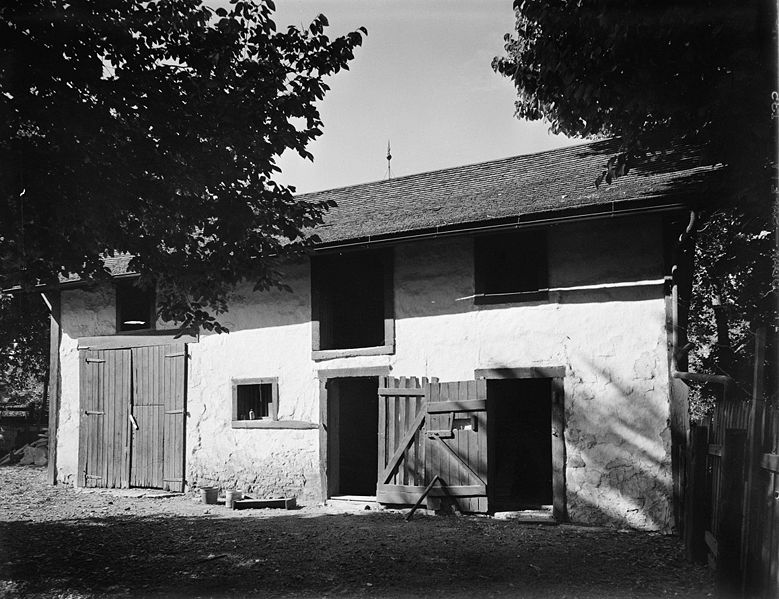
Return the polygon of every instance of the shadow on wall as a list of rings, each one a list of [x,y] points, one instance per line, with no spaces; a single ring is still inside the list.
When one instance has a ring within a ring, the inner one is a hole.
[[[666,530],[672,525],[671,512],[670,432],[668,425],[667,393],[655,389],[659,383],[653,370],[641,373],[634,367],[634,378],[629,382],[616,382],[608,370],[588,360],[584,360],[588,365],[588,373],[575,372],[569,395],[566,399],[567,480],[569,510],[573,520],[587,513],[587,521],[597,524],[618,523],[639,528]],[[588,379],[588,387],[577,389],[583,382],[582,373]]]
[[[405,523],[400,514],[324,515],[313,517],[303,513],[265,517],[238,513],[222,517],[174,516],[108,517],[33,523],[28,521],[0,523],[2,571],[1,587],[12,596],[41,595],[157,596],[172,597],[206,596],[321,597],[332,593],[344,596],[416,596],[434,589],[433,596],[466,597],[507,593],[518,596],[557,597],[572,594],[583,597],[661,596],[669,593],[702,598],[710,588],[704,570],[684,563],[681,545],[674,538],[577,527],[529,527],[510,522],[471,518],[420,518]]]

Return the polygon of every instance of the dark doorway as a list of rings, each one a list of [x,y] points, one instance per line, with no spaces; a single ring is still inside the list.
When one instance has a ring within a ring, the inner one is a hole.
[[[376,496],[378,452],[378,377],[351,377],[349,378],[333,378],[328,381],[329,462],[328,467],[328,485],[331,495],[351,495]]]
[[[553,496],[552,483],[551,396],[551,380],[543,378],[488,380],[489,466],[490,494],[490,511],[509,511],[535,509],[551,505]]]

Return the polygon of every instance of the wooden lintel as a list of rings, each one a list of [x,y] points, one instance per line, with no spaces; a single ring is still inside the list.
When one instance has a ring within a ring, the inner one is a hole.
[[[565,366],[541,366],[537,367],[517,367],[485,368],[475,369],[474,374],[477,379],[483,378],[488,379],[514,379],[537,378],[555,378],[564,377],[566,370]]]
[[[134,334],[125,334],[90,337],[83,337],[78,339],[78,349],[105,350],[166,345],[181,343],[198,343],[198,336],[177,330],[166,330],[164,331],[152,331]]]
[[[387,376],[390,372],[390,366],[370,366],[368,367],[338,368],[330,369],[320,369],[317,373],[319,380],[325,380],[331,378],[369,377],[372,376]]]
[[[307,429],[309,430],[318,429],[320,425],[314,422],[291,420],[236,420],[232,422],[232,428],[237,429]]]

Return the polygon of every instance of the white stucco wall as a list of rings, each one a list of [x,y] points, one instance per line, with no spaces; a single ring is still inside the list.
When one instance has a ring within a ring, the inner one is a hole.
[[[279,377],[279,419],[319,422],[318,370],[387,365],[395,376],[436,376],[442,381],[473,379],[475,368],[565,365],[566,473],[568,511],[572,521],[666,530],[671,525],[670,500],[671,485],[668,377],[663,289],[662,284],[553,291],[549,302],[476,306],[470,296],[474,295],[472,239],[452,238],[397,246],[394,251],[396,350],[393,355],[354,357],[315,362],[311,360],[310,281],[307,263],[286,267],[286,281],[294,291],[253,294],[249,285],[237,293],[222,321],[232,332],[228,335],[203,334],[199,343],[191,344],[188,388],[187,479],[190,486],[205,482],[252,488],[257,494],[297,495],[303,501],[320,501],[319,438],[318,430],[231,429],[231,378]],[[639,221],[621,219],[551,227],[548,237],[550,287],[558,288],[662,279],[662,232],[659,218]],[[78,384],[76,341],[78,336],[113,333],[114,312],[110,296],[71,291],[63,294],[63,392],[58,439],[58,468],[60,480],[71,480],[76,467]]]

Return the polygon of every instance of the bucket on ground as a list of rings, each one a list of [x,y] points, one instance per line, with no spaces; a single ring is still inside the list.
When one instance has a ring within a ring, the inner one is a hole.
[[[234,509],[234,502],[242,499],[243,495],[242,490],[229,490],[225,492],[225,506],[229,509]]]
[[[201,497],[201,502],[207,504],[217,504],[218,490],[216,487],[200,487]]]

